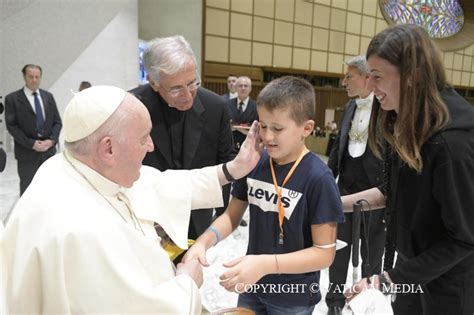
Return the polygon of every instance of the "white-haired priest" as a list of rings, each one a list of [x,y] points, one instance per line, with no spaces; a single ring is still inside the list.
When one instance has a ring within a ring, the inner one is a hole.
[[[4,231],[3,247],[6,272],[6,300],[10,313],[48,314],[151,313],[200,313],[201,305],[198,287],[202,284],[202,269],[197,261],[178,265],[176,271],[165,248],[175,246],[186,249],[190,209],[217,207],[222,205],[221,185],[244,176],[253,169],[260,157],[260,149],[257,122],[253,126],[244,147],[236,158],[227,164],[195,170],[179,170],[163,172],[141,165],[143,157],[154,148],[150,137],[151,123],[148,111],[138,99],[119,88],[108,86],[95,86],[77,93],[67,106],[64,116],[64,134],[66,150],[50,159],[42,165],[32,182],[15,207]]]

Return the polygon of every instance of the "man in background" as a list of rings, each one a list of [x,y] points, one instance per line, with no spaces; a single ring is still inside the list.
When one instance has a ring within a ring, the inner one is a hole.
[[[148,76],[149,84],[137,88],[130,91],[144,103],[150,114],[152,122],[151,137],[155,146],[154,152],[147,153],[143,161],[144,165],[152,166],[162,171],[169,169],[191,169],[220,164],[231,160],[234,156],[230,120],[222,97],[200,86],[201,82],[194,53],[189,43],[181,35],[163,38],[157,38],[149,42],[144,52],[144,62]],[[211,223],[213,209],[203,209],[192,212],[189,230],[189,238],[195,239],[204,232]],[[228,190],[224,197],[229,195]]]
[[[58,141],[62,125],[61,119],[53,96],[50,92],[39,88],[42,76],[42,69],[39,65],[27,64],[22,69],[23,78],[25,82],[25,86],[18,90],[7,95],[5,99],[5,116],[7,129],[14,140],[14,150],[20,182],[20,195],[22,195],[28,187],[40,165],[56,153],[55,145]]]
[[[374,156],[367,143],[372,104],[374,95],[367,87],[369,72],[365,56],[356,56],[346,62],[347,68],[343,83],[349,97],[353,98],[346,105],[341,122],[341,126],[329,156],[328,165],[335,177],[339,176],[338,185],[341,195],[348,195],[381,185],[383,177],[383,162]],[[384,209],[378,209],[362,215],[361,222],[361,235],[362,277],[375,274],[379,274],[381,270],[385,239]],[[329,267],[329,282],[332,284],[326,296],[326,301],[330,315],[341,314],[346,301],[343,293],[346,280],[351,251],[352,247],[348,246],[337,251],[333,264]],[[352,240],[352,223],[353,217],[352,213],[345,213],[345,223],[338,223],[337,232],[337,238],[350,244],[360,240]]]
[[[222,96],[226,102],[227,101],[229,100],[237,97],[236,86],[237,77],[234,75],[230,74],[227,78],[227,80],[228,92],[222,95]]]

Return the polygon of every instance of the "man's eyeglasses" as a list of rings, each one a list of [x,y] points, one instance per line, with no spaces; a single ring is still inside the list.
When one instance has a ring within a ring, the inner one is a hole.
[[[164,89],[166,88],[162,87],[171,97],[177,97],[181,95],[185,92],[185,88],[186,89],[190,92],[192,92],[196,91],[199,87],[201,83],[200,81],[195,81],[197,82],[192,82],[190,83],[186,86],[177,86],[170,89]]]

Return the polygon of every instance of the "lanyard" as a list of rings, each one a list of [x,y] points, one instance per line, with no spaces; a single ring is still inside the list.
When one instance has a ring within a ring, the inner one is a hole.
[[[284,238],[283,227],[284,209],[282,201],[281,202],[282,196],[282,191],[284,186],[287,182],[306,153],[308,152],[306,148],[304,148],[300,155],[293,165],[284,179],[281,187],[278,186],[276,177],[273,165],[272,158],[269,159],[272,178],[275,190],[277,194],[278,202],[277,202],[279,217],[278,215],[280,231],[278,244],[281,245],[285,242],[283,240]]]

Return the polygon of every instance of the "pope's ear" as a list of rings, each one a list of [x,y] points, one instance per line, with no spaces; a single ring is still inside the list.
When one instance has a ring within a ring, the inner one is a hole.
[[[111,164],[113,162],[114,158],[114,154],[113,143],[111,138],[112,137],[106,136],[99,141],[97,148],[97,157],[102,161],[107,164]]]

